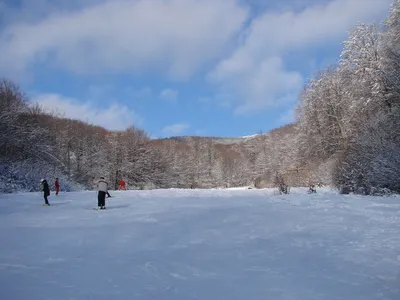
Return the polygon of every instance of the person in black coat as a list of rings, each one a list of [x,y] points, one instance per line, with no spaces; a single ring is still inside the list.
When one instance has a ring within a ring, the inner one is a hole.
[[[42,179],[41,182],[41,190],[42,190],[44,195],[45,205],[49,206],[51,204],[48,201],[47,197],[50,196],[50,191],[49,186],[46,180],[44,179]]]

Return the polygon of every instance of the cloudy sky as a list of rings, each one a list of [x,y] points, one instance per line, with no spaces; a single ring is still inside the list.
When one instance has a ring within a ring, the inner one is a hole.
[[[0,76],[14,80],[26,91],[32,100],[41,104],[48,110],[116,130],[123,129],[133,124],[144,129],[154,137],[185,135],[241,136],[269,130],[292,121],[292,114],[300,90],[315,71],[336,62],[349,29],[360,23],[381,22],[388,13],[392,0],[0,0]]]

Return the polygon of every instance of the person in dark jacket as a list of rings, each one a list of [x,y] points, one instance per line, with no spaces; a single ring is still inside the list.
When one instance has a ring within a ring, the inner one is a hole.
[[[49,206],[50,204],[47,198],[49,195],[50,197],[50,191],[49,186],[46,180],[44,179],[42,179],[41,182],[41,189],[43,192],[45,202],[44,206],[45,205]]]

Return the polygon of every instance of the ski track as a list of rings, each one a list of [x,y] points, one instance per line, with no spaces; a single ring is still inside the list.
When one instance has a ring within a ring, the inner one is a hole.
[[[66,193],[49,197],[50,207],[41,206],[43,200],[40,193],[0,194],[0,298],[5,300],[92,299],[219,300],[223,299],[320,300],[400,300],[400,197],[374,197],[347,195],[339,195],[328,189],[318,189],[317,194],[307,194],[305,189],[292,189],[291,195],[277,195],[272,189],[258,190],[235,189],[215,190],[187,190],[172,189],[145,191],[112,191],[113,198],[106,199],[107,211],[93,210],[97,203],[96,192],[89,191]]]

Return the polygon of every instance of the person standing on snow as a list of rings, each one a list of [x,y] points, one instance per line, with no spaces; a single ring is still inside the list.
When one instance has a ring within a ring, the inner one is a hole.
[[[104,177],[100,177],[100,179],[97,184],[98,190],[98,209],[105,209],[105,198],[106,194],[108,191],[108,185],[107,181],[105,181]]]
[[[41,190],[43,191],[45,203],[44,205],[50,206],[49,202],[48,201],[47,197],[50,196],[50,191],[49,186],[46,180],[45,179],[41,179]]]
[[[126,190],[126,185],[125,181],[121,179],[119,183],[119,188],[117,189],[122,190]]]
[[[58,178],[56,178],[55,183],[56,196],[57,195],[58,195],[60,187],[59,183]]]

